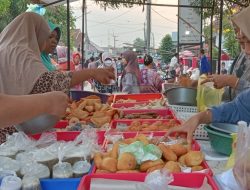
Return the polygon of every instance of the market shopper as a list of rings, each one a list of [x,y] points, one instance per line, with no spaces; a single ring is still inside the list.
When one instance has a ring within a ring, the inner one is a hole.
[[[135,52],[129,50],[122,53],[122,60],[124,65],[124,69],[121,78],[121,91],[123,92],[127,92],[128,94],[139,93],[140,93],[140,73],[139,66],[137,60],[137,56]]]
[[[245,26],[248,22],[248,16],[250,13],[250,7],[248,7],[238,14],[233,17],[232,20],[233,23],[235,28],[236,36],[241,46],[242,51],[238,58],[233,66],[233,70],[231,71],[232,75],[214,75],[208,76],[208,78],[207,79],[203,81],[203,83],[210,82],[210,81],[214,82],[214,86],[217,88],[230,87],[228,88],[227,88],[224,94],[224,99],[227,100],[231,100],[236,97],[239,93],[246,89],[250,88],[250,61],[249,57],[250,53],[250,45],[249,41],[250,37],[250,28]]]
[[[209,62],[205,54],[205,50],[203,49],[201,49],[200,52],[200,73],[201,75],[203,74],[207,74],[205,75],[211,74],[211,67]]]
[[[70,88],[78,84],[83,81],[93,78],[103,83],[109,83],[110,79],[114,79],[114,74],[112,69],[93,69],[71,72],[49,71],[42,63],[40,56],[42,51],[44,51],[46,46],[46,40],[48,40],[50,33],[49,27],[44,19],[39,14],[28,12],[22,14],[17,17],[4,29],[0,35],[0,93],[11,95],[22,95],[42,93],[53,91],[57,91],[68,92]],[[4,128],[0,133],[10,134],[15,131],[14,127]],[[3,137],[2,142],[5,138],[5,134]]]
[[[68,92],[70,88],[86,80],[93,78],[103,83],[109,83],[111,79],[115,79],[114,73],[112,69],[89,69],[78,71],[70,72],[48,71],[41,62],[39,53],[45,49],[46,41],[49,38],[50,32],[47,24],[41,16],[35,13],[23,13],[11,22],[3,31],[0,35],[0,88],[0,92],[13,95],[21,95],[35,93],[42,93],[52,91],[59,91]]]
[[[173,57],[171,59],[169,66],[171,78],[175,78],[176,74],[176,70],[178,67],[179,66],[178,61],[178,53],[175,53]]]
[[[164,82],[161,78],[160,76],[154,68],[153,70],[153,58],[149,55],[145,55],[144,58],[144,65],[145,65],[144,69],[141,70],[141,74],[140,91],[142,93],[161,93],[162,91],[162,83]]]
[[[41,94],[29,95],[19,95],[17,96],[0,94],[0,129],[11,125],[17,124],[35,117],[42,114],[49,114],[54,115],[60,117],[64,115],[68,104],[68,96],[62,92],[55,91]],[[0,132],[0,141],[1,139],[1,135],[6,135]]]
[[[117,92],[118,90],[118,88],[116,80],[112,80],[109,84],[102,84],[98,81],[94,80],[94,85],[98,92],[103,93],[110,93]],[[116,64],[112,59],[111,55],[107,52],[103,52],[105,53],[102,53],[102,61],[101,65],[98,66],[98,68],[110,68],[110,67],[114,69],[115,74],[115,78],[117,78],[117,73]]]
[[[51,22],[48,22],[51,33],[48,40],[47,39],[46,46],[45,50],[41,53],[41,56],[42,62],[46,68],[50,71],[52,71],[56,70],[56,66],[52,63],[51,58],[49,54],[53,54],[56,49],[56,48],[61,36],[61,32],[60,28]]]

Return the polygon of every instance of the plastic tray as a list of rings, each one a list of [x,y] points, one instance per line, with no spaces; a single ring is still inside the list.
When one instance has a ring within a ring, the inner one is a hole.
[[[197,107],[191,106],[186,106],[172,105],[168,105],[168,107],[172,109],[175,113],[176,118],[179,120],[183,121],[183,122],[187,120],[197,113],[198,111]],[[195,130],[194,134],[194,138],[196,139],[207,140],[209,139],[208,134],[206,130],[204,130],[204,124],[200,124],[196,130]]]
[[[136,100],[138,102],[145,102],[151,100],[160,99],[164,96],[160,93],[147,93],[143,94],[125,94],[115,95],[114,98],[113,102],[115,103],[119,100],[129,100],[127,99]]]
[[[109,95],[96,92],[88,91],[81,91],[73,90],[71,91],[70,92],[70,97],[74,100],[78,101],[82,98],[92,95],[96,95],[96,96],[100,97],[102,103],[107,103],[110,96]]]
[[[43,179],[40,181],[43,190],[76,190],[80,182],[81,178],[70,178],[68,179]],[[72,141],[81,133],[79,132],[56,132],[57,140],[59,141],[63,140],[64,141]],[[100,133],[96,133],[98,134],[98,142],[99,144],[103,144],[104,138],[104,134]],[[41,134],[35,134],[37,135],[32,135],[32,139],[33,138],[37,140],[40,138]],[[89,172],[90,173],[91,173],[93,168],[92,166]]]
[[[113,120],[111,123],[111,129],[117,129],[119,131],[124,131],[125,133],[129,131],[126,131],[127,127],[131,125],[132,121],[133,123],[135,120],[121,119],[119,120]],[[167,122],[171,120],[167,119],[138,119],[135,121],[139,121],[139,122],[143,123],[148,122],[146,123],[152,124],[158,121]],[[179,124],[181,124],[181,122],[177,120],[174,120]],[[135,131],[130,131],[133,132],[137,132]],[[144,132],[142,131],[137,131],[140,132]],[[118,125],[118,129],[117,127]]]
[[[201,187],[205,178],[206,178],[208,183],[211,187],[214,190],[219,190],[218,186],[217,185],[211,176],[204,174],[200,173],[196,173],[188,174],[179,173],[177,174],[173,174],[174,180],[170,185],[180,186],[185,187],[193,188],[197,188],[197,189]],[[88,175],[82,178],[82,179],[78,188],[78,190],[90,190],[90,187],[91,179],[96,178],[108,179],[121,180],[126,180],[142,182],[145,180],[146,174],[140,173],[142,174],[108,174],[104,175],[100,174]]]
[[[57,140],[60,141],[71,141],[75,140],[75,139],[80,133],[80,131],[64,131],[66,132],[62,131],[64,132],[55,132],[57,137]],[[102,131],[97,131],[96,134],[97,132],[98,140],[98,144],[101,145],[103,144],[105,138],[104,137],[104,132]],[[41,134],[38,134],[30,136],[36,140],[38,140],[40,138]]]
[[[122,111],[124,115],[132,114],[137,113],[155,113],[160,116],[163,117],[162,119],[174,119],[176,117],[174,112],[170,109],[167,108],[163,109],[149,109],[151,110],[145,109],[137,110],[133,109],[133,110],[126,109]],[[167,116],[170,118],[164,118],[165,117]],[[172,118],[171,117],[172,115]]]
[[[142,109],[138,108],[135,108],[135,106],[140,105],[145,105],[145,106],[149,104],[149,102],[147,101],[143,102],[142,100],[141,102],[129,103],[113,103],[112,106],[113,108],[124,109],[131,109],[129,110],[133,109],[141,110],[145,109],[144,110],[147,108],[140,108]],[[164,106],[160,108],[157,109],[166,109],[166,107]],[[152,109],[148,108],[150,109],[148,110],[154,110]]]
[[[128,138],[132,138],[138,135],[139,134],[152,135],[155,137],[161,137],[165,135],[165,132],[142,132],[138,133],[134,132],[129,132],[125,133],[122,133],[124,138],[126,139]],[[206,161],[203,161],[201,165],[204,169],[208,169],[208,175],[212,176],[213,174],[213,173]],[[192,150],[196,150],[197,151],[201,150],[200,145],[196,142],[198,141],[193,140],[192,146]],[[104,141],[103,148],[106,149],[107,147],[108,141],[106,138]],[[94,165],[92,172],[92,174],[95,174],[97,168]]]

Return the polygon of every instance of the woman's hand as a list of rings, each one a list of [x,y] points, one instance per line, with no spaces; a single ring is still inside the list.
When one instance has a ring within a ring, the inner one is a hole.
[[[201,124],[207,124],[211,122],[212,120],[212,115],[211,111],[207,110],[208,111],[201,112],[195,115],[189,119],[184,123],[180,126],[174,127],[169,129],[166,134],[165,137],[166,138],[173,133],[185,133],[187,134],[187,138],[188,148],[191,149],[192,145],[193,134],[197,127]]]
[[[69,99],[69,98],[65,93],[57,91],[53,91],[55,92],[50,92],[42,94],[40,95],[45,97],[40,99],[42,100],[40,101],[44,101],[46,106],[45,109],[49,114],[55,115],[59,117],[61,117],[65,115],[66,109],[68,105]]]
[[[92,77],[96,80],[103,84],[109,84],[112,79],[115,80],[115,75],[114,68],[112,67],[108,67],[110,68],[100,68],[93,70],[92,71]]]
[[[206,79],[201,82],[201,84],[207,83],[208,82],[212,82],[214,83],[214,87],[218,89],[220,89],[224,87],[229,86],[233,88],[235,88],[237,84],[238,78],[232,75],[219,75],[216,74],[212,75],[208,75]]]

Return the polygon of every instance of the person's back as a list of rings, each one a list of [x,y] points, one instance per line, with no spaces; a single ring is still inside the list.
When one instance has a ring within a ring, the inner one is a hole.
[[[151,56],[150,55],[146,55],[144,58],[144,62],[145,68],[141,70],[141,75],[140,88],[140,92],[143,93],[158,93],[162,91],[162,85],[163,81],[160,76],[156,71],[156,70],[152,68],[153,66],[153,60]]]
[[[200,56],[200,72],[201,76],[203,74],[209,74],[211,73],[210,66],[210,65],[207,58],[205,54],[205,51],[202,49],[201,48],[200,54],[201,58]]]

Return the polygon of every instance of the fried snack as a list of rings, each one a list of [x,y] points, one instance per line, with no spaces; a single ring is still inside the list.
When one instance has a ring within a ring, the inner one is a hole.
[[[96,103],[100,103],[101,105],[101,100],[99,99],[89,99],[85,98],[84,100],[86,101],[86,105],[89,106],[94,106],[95,104]]]
[[[163,157],[164,157],[166,161],[177,161],[177,157],[175,153],[168,147],[161,143],[158,145],[158,146],[162,152],[163,153]]]
[[[80,122],[80,120],[76,117],[72,117],[71,119],[70,117],[69,124],[70,125],[75,124]]]
[[[186,165],[185,160],[185,158],[186,154],[181,156],[180,156],[178,160],[179,163],[183,166],[185,166]]]
[[[113,158],[109,157],[107,157],[103,159],[101,164],[101,168],[99,169],[106,170],[107,170],[111,172],[116,172],[117,170],[117,160]]]
[[[89,113],[86,111],[80,110],[82,109],[77,108],[77,109],[72,110],[72,115],[80,119],[84,119],[89,116]]]
[[[149,160],[144,162],[140,165],[140,171],[145,172],[150,168],[155,166],[164,164],[164,162],[160,159],[153,161]]]
[[[115,159],[119,158],[118,157],[119,148],[119,144],[121,143],[117,142],[113,145],[112,151],[111,149],[110,157],[114,158]]]
[[[102,105],[101,103],[94,103],[94,105],[95,111],[99,111],[101,109]]]
[[[94,106],[86,106],[85,109],[89,112],[93,112],[94,110]]]
[[[125,144],[130,144],[136,141],[136,139],[134,138],[126,138],[128,139],[124,139],[122,142]]]
[[[97,169],[95,173],[114,173],[107,170],[105,170]]]
[[[94,156],[94,162],[95,166],[99,169],[101,168],[102,161],[103,157],[102,159],[102,154],[100,153],[96,153]]]
[[[94,112],[92,117],[102,117],[106,116],[105,112],[101,111],[97,111],[95,112]]]
[[[157,165],[150,168],[145,172],[149,173],[152,172],[156,170],[162,169],[164,166],[164,164],[159,164],[161,165]]]
[[[107,116],[103,117],[95,117],[93,116],[90,120],[95,126],[100,128],[101,127],[105,124],[110,122],[111,121],[111,117]]]
[[[85,109],[86,105],[87,102],[85,101],[83,101],[79,104],[78,109],[84,110],[82,109]]]
[[[143,142],[144,145],[148,145],[149,143],[149,141],[147,137],[143,134],[140,134],[136,136],[136,140]]]
[[[111,107],[107,104],[102,104],[102,106],[100,110],[101,111],[106,111]]]
[[[116,110],[112,109],[108,110],[107,109],[106,114],[107,116],[111,116],[112,117],[116,112]]]
[[[185,158],[185,162],[187,166],[191,167],[195,166],[199,166],[202,162],[204,160],[204,156],[202,152],[200,151],[190,151],[186,154]]]
[[[140,171],[136,170],[121,170],[119,171],[115,172],[117,173],[140,173]]]
[[[174,144],[169,146],[174,152],[177,156],[178,157],[187,153],[187,149],[184,145],[180,144]]]
[[[122,153],[119,158],[118,161],[117,166],[117,170],[133,170],[135,169],[137,164],[135,156],[131,153],[125,152],[126,153]]]
[[[200,171],[204,169],[203,166],[193,166],[192,168],[192,172],[195,171]]]
[[[169,161],[165,164],[164,169],[165,169],[169,171],[171,173],[176,173],[181,172],[181,169],[178,162],[170,161]]]
[[[107,151],[109,152],[102,153],[102,158],[111,157],[111,151]]]

